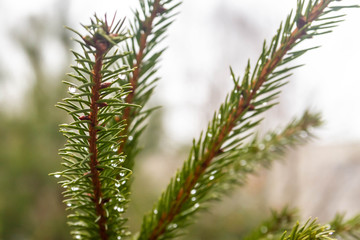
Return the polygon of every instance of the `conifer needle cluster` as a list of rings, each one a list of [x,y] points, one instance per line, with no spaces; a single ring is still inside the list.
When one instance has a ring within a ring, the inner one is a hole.
[[[295,119],[279,131],[269,131],[263,138],[256,134],[256,127],[262,122],[261,114],[277,104],[276,99],[294,69],[301,65],[291,65],[292,61],[314,48],[300,49],[301,43],[322,34],[328,33],[343,19],[344,15],[338,15],[337,11],[358,6],[341,6],[337,0],[298,0],[296,10],[290,13],[269,42],[264,42],[260,56],[254,65],[249,61],[242,77],[237,77],[231,68],[233,88],[208,125],[207,129],[193,142],[188,158],[177,172],[150,212],[145,215],[139,233],[133,236],[127,229],[125,214],[130,197],[131,177],[136,155],[139,151],[138,140],[146,126],[146,121],[154,109],[143,108],[151,96],[158,78],[159,60],[165,50],[160,44],[166,36],[166,31],[173,21],[181,0],[139,0],[140,8],[134,11],[134,18],[129,25],[129,30],[124,30],[124,21],[102,19],[95,16],[89,25],[83,25],[86,35],[73,30],[79,37],[76,41],[80,45],[81,52],[72,51],[77,65],[72,67],[74,73],[68,74],[74,81],[64,81],[69,87],[69,97],[56,105],[66,111],[72,119],[71,123],[61,125],[61,131],[67,139],[65,146],[60,152],[65,170],[53,174],[56,178],[60,178],[66,205],[69,212],[68,221],[73,239],[123,239],[131,236],[139,240],[171,239],[183,233],[186,226],[192,223],[197,212],[208,207],[211,201],[221,199],[224,194],[230,193],[235,186],[244,184],[248,174],[255,172],[259,166],[270,166],[273,161],[282,157],[288,148],[307,142],[312,136],[310,129],[321,125],[320,116],[307,111],[299,118]],[[278,216],[291,216],[285,211],[266,222],[267,230],[265,236],[254,232],[247,239],[259,239],[274,236],[278,239],[331,239],[338,230],[342,237],[353,234],[352,228],[358,228],[358,219],[344,223],[342,217],[337,217],[331,225],[320,225],[311,219],[302,226],[291,218],[283,218]],[[277,223],[279,219],[292,219],[282,224]]]

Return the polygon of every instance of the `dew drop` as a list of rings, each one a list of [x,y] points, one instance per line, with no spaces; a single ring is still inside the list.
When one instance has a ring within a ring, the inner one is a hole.
[[[265,137],[266,142],[267,141],[270,141],[271,139],[271,135],[269,134],[268,133]]]
[[[269,103],[265,102],[261,104],[264,106],[267,106],[268,104]]]
[[[300,137],[303,138],[304,138],[308,137],[308,133],[305,131],[301,131],[300,133]]]
[[[76,239],[81,239],[81,236],[80,235],[76,235],[75,238]]]
[[[325,230],[330,230],[331,228],[330,224],[326,224],[325,226],[324,224]]]
[[[173,223],[175,224],[170,224],[168,228],[171,229],[176,229],[178,227],[177,224]]]
[[[158,214],[158,210],[157,209],[153,209],[155,210],[153,211],[156,216]]]
[[[75,93],[76,92],[76,88],[73,86],[69,86],[68,91],[71,93]]]
[[[180,182],[180,178],[179,177],[175,180],[178,182]]]
[[[196,194],[196,190],[194,189],[192,189],[190,193],[193,195]]]
[[[70,203],[65,204],[69,207],[71,207],[73,205]]]
[[[119,160],[122,164],[125,160],[124,158],[120,158]]]
[[[58,174],[55,174],[54,177],[56,178],[58,178],[62,175]]]
[[[191,200],[191,201],[195,202],[193,201],[196,201],[196,197],[192,197]]]
[[[199,208],[200,204],[198,203],[197,202],[194,206],[194,208]]]
[[[240,163],[241,166],[246,166],[247,165],[247,161],[245,160],[241,160]]]
[[[262,150],[261,151],[265,149],[265,145],[263,144],[259,144],[258,148],[260,149],[258,150]]]
[[[115,187],[117,187],[117,188],[121,186],[121,184],[119,183],[115,183]]]
[[[119,175],[122,177],[126,176],[125,175],[124,171],[123,173],[122,171]]]
[[[133,139],[133,136],[129,136],[128,139],[130,141],[134,140]]]
[[[118,235],[117,240],[121,240],[122,238],[123,237],[119,236]]]
[[[218,119],[221,119],[222,115],[219,113],[217,116]]]
[[[209,178],[210,181],[214,179],[215,178],[212,174]]]
[[[207,136],[210,138],[213,136],[210,132],[206,134],[208,135]]]
[[[76,191],[80,189],[77,187],[71,187],[72,192],[73,191]]]
[[[120,80],[126,80],[126,75],[124,74],[119,74],[119,76],[118,76]]]
[[[213,175],[217,173],[217,170],[214,170],[210,173]]]
[[[266,232],[267,234],[268,228],[265,226],[261,226],[260,229],[261,233],[265,234]]]
[[[120,183],[123,185],[127,182],[125,180]]]

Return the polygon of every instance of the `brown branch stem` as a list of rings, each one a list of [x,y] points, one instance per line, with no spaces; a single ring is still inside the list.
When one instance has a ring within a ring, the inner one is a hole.
[[[270,73],[273,72],[276,67],[281,61],[287,52],[293,47],[295,42],[306,34],[307,28],[299,28],[297,27],[290,35],[287,39],[277,50],[273,55],[265,64],[260,73],[259,77],[252,82],[252,90],[249,96],[245,99],[241,97],[238,104],[238,108],[233,110],[228,119],[226,124],[223,126],[217,139],[213,144],[205,153],[202,159],[199,160],[199,165],[195,168],[194,172],[187,177],[184,187],[179,190],[176,200],[173,202],[168,213],[164,212],[161,217],[156,227],[152,231],[149,238],[151,240],[156,240],[165,232],[167,227],[176,216],[180,213],[183,206],[190,198],[192,190],[199,179],[204,173],[212,161],[217,155],[227,136],[236,125],[236,123],[241,115],[247,110],[247,106],[255,99],[256,93],[266,80]],[[310,23],[319,17],[323,10],[327,7],[331,0],[324,0],[316,5],[305,20],[306,23]]]
[[[97,223],[99,227],[99,233],[101,240],[107,240],[108,236],[106,230],[106,215],[102,200],[102,195],[100,177],[100,173],[97,167],[99,163],[98,161],[97,138],[97,131],[96,127],[98,126],[98,106],[97,102],[100,98],[99,92],[102,78],[101,71],[103,63],[103,50],[97,49],[95,56],[95,62],[92,73],[92,79],[94,84],[91,90],[92,92],[90,110],[91,108],[90,119],[91,123],[89,125],[89,134],[90,138],[89,142],[90,164],[91,178],[93,186],[93,199],[95,206],[96,214],[100,217]]]

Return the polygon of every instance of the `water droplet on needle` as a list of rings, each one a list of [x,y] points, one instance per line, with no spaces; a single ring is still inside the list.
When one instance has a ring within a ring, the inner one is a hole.
[[[76,88],[73,86],[69,86],[68,91],[71,93],[75,93],[76,92]]]

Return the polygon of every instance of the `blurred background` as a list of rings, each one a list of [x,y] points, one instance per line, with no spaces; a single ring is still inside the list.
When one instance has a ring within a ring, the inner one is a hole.
[[[80,30],[80,23],[89,23],[89,17],[96,13],[100,16],[106,12],[111,16],[117,9],[117,14],[132,19],[130,8],[136,6],[136,1],[54,0],[13,1],[0,0],[0,103],[0,240],[70,240],[60,188],[47,173],[59,170],[61,160],[56,151],[64,145],[65,139],[58,131],[58,124],[67,121],[66,114],[53,106],[66,95],[66,88],[61,84],[72,60],[68,50],[74,47],[71,33],[63,28],[64,24]],[[260,170],[256,176],[250,177],[246,186],[217,204],[207,213],[201,214],[197,224],[190,228],[190,234],[182,239],[237,239],[268,216],[270,208],[279,209],[286,204],[300,209],[302,219],[317,215],[322,222],[331,219],[336,212],[347,212],[349,216],[359,213],[360,149],[360,118],[359,97],[360,81],[358,71],[360,63],[359,27],[360,17],[358,10],[349,10],[345,21],[331,34],[308,41],[307,46],[323,45],[320,49],[308,53],[297,62],[307,64],[296,71],[280,97],[280,104],[267,113],[260,130],[265,131],[284,124],[307,108],[322,112],[326,123],[322,129],[316,131],[317,139],[310,144],[289,152],[285,160],[275,164],[271,170]],[[242,74],[249,57],[255,63],[260,52],[263,40],[270,39],[291,8],[295,7],[297,1],[281,0],[274,1],[260,0],[245,1],[229,0],[197,0],[185,1],[164,45],[171,46],[164,55],[159,73],[162,79],[150,104],[163,106],[152,117],[142,143],[144,150],[139,156],[136,168],[133,198],[129,211],[130,226],[133,231],[138,231],[144,212],[149,210],[176,170],[186,158],[192,138],[197,137],[232,87],[229,78],[230,64],[237,74]],[[347,0],[348,4],[359,4],[358,0]]]

